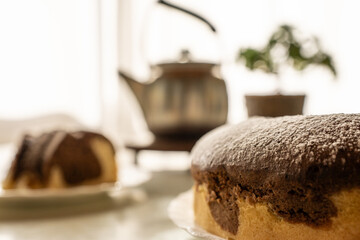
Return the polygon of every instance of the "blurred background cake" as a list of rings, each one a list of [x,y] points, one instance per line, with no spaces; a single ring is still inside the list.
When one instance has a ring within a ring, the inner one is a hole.
[[[3,189],[26,188],[34,189],[39,188],[63,188],[81,185],[99,184],[109,182],[115,182],[117,178],[117,170],[114,147],[110,141],[102,135],[94,132],[79,131],[73,132],[57,131],[53,131],[36,137],[28,135],[24,136],[21,144],[17,152],[7,176],[3,184]]]

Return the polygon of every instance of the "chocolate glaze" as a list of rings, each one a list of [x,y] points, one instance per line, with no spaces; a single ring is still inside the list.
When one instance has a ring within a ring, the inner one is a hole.
[[[232,219],[237,219],[239,214],[237,208],[234,204],[234,199],[243,198],[252,203],[261,202],[267,204],[269,211],[292,223],[303,223],[316,227],[325,227],[332,222],[330,218],[337,215],[337,209],[328,197],[341,190],[360,186],[360,114],[335,114],[318,116],[291,116],[275,118],[254,118],[233,126],[225,126],[215,130],[203,137],[195,146],[192,152],[192,173],[197,185],[202,184],[206,185],[210,193],[209,204],[213,217],[224,229],[236,235],[238,221],[229,221],[229,214]],[[227,208],[227,211],[219,210]]]
[[[18,180],[24,172],[30,172],[35,176],[35,180],[40,182],[42,186],[45,186],[49,179],[51,171],[54,166],[60,167],[65,181],[68,185],[75,185],[89,179],[98,178],[101,174],[101,167],[98,159],[92,149],[90,142],[93,138],[99,138],[108,142],[112,147],[115,153],[113,146],[104,136],[95,133],[82,131],[69,133],[62,131],[56,131],[43,134],[37,137],[32,137],[28,135],[24,136],[23,140],[10,169],[13,173],[12,177],[14,182]]]

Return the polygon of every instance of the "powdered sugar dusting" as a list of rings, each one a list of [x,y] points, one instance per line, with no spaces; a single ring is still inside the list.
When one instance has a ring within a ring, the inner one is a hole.
[[[221,127],[209,133],[200,140],[195,146],[192,152],[192,160],[194,164],[203,168],[212,168],[220,165],[227,166],[234,166],[246,169],[266,169],[285,173],[293,170],[297,172],[306,166],[316,165],[331,166],[336,163],[337,164],[345,165],[349,160],[360,154],[360,114],[334,114],[330,115],[310,116],[290,116],[275,118],[263,118],[259,117],[250,119],[237,125]]]

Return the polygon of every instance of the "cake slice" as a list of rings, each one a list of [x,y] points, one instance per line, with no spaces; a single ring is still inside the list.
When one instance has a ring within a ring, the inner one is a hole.
[[[117,169],[115,157],[115,150],[111,142],[101,134],[85,131],[70,132],[60,131],[54,131],[35,137],[28,135],[24,136],[22,142],[12,163],[9,171],[3,183],[3,189],[9,189],[28,188],[32,189],[45,188],[63,188],[81,185],[90,185],[116,181],[117,177]]]

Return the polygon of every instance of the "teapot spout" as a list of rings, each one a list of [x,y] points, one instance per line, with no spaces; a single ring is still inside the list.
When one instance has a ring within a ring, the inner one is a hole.
[[[143,94],[145,86],[145,84],[140,83],[123,71],[119,70],[118,73],[121,78],[124,79],[127,84],[130,88],[134,94],[140,105],[143,110],[144,110],[144,103]]]

